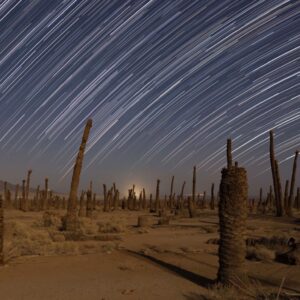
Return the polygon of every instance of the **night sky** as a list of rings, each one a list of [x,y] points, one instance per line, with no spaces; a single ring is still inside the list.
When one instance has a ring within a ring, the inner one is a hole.
[[[1,0],[0,8],[0,179],[20,183],[29,168],[33,168],[32,181],[35,186],[48,176],[50,186],[57,191],[68,192],[72,168],[80,142],[84,125],[88,117],[93,117],[93,126],[87,148],[82,175],[81,187],[86,187],[91,178],[99,194],[105,181],[109,186],[114,180],[122,193],[134,182],[139,190],[144,186],[154,192],[155,180],[160,177],[162,193],[169,190],[171,176],[175,175],[176,193],[180,190],[183,179],[188,181],[187,188],[191,188],[192,166],[197,165],[197,191],[209,190],[211,183],[219,184],[221,167],[225,166],[226,141],[229,136],[233,139],[234,159],[247,168],[251,194],[257,194],[260,186],[266,188],[271,182],[271,176],[268,150],[269,130],[274,128],[277,157],[280,163],[282,181],[290,177],[295,149],[300,148],[300,1],[268,0],[197,0],[107,1],[81,0]],[[300,184],[300,174],[298,169],[296,185]]]

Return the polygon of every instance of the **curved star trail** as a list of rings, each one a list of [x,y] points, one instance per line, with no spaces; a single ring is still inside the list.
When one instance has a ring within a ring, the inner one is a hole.
[[[53,1],[5,0],[0,3],[0,146],[1,178],[13,181],[20,180],[27,168],[32,167],[36,175],[35,182],[39,182],[42,176],[49,176],[54,187],[65,191],[86,119],[91,116],[94,122],[84,163],[83,184],[92,178],[97,182],[116,181],[125,189],[134,179],[138,184],[149,187],[159,176],[167,189],[171,175],[175,174],[178,186],[184,179],[189,180],[192,166],[197,165],[199,190],[207,189],[210,183],[219,181],[220,171],[225,163],[225,144],[228,137],[232,137],[234,146],[234,158],[247,168],[252,191],[256,192],[261,184],[269,184],[268,131],[273,128],[275,132],[276,150],[284,178],[289,178],[293,155],[300,142],[300,1],[278,0],[223,0],[197,1],[183,0],[111,1],[79,0]]]

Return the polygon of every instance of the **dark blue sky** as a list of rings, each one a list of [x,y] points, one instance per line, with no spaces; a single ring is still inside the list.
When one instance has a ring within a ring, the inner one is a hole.
[[[280,163],[282,181],[290,177],[293,154],[300,142],[300,1],[268,0],[261,1],[239,0],[191,1],[187,0],[107,1],[3,0],[0,6],[0,179],[18,183],[23,179],[28,168],[33,168],[32,180],[34,185],[42,183],[45,176],[49,177],[51,187],[59,191],[68,191],[72,166],[80,141],[84,122],[91,116],[94,122],[87,150],[82,177],[82,188],[92,179],[99,192],[103,182],[110,184],[115,181],[123,193],[134,181],[139,188],[153,189],[157,178],[161,179],[162,190],[168,191],[171,176],[175,174],[175,182],[178,191],[183,180],[191,181],[192,165],[198,165],[198,191],[208,190],[212,182],[219,184],[221,168],[225,165],[226,138],[233,137],[234,158],[247,168],[251,192],[256,193],[261,185],[266,188],[271,181],[268,156],[268,131],[274,127],[278,159]]]

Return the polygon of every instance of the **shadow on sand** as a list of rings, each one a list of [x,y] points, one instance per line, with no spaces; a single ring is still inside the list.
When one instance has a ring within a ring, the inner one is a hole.
[[[215,283],[215,281],[192,272],[184,269],[175,265],[168,263],[149,255],[144,254],[130,250],[126,250],[129,254],[145,259],[171,272],[192,282],[205,288],[207,288],[213,284]],[[199,300],[199,295],[198,298]],[[192,299],[194,298],[189,298]]]

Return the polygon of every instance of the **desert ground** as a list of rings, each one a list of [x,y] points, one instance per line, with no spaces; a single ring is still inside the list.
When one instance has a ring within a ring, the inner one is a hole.
[[[61,218],[66,212],[65,210],[50,210],[46,212],[24,212],[13,209],[4,209],[4,247],[5,265],[0,267],[0,282],[1,300],[70,299],[74,300],[87,299],[189,299],[255,299],[259,293],[264,300],[263,295],[273,295],[275,300],[279,289],[283,299],[299,299],[300,291],[300,267],[279,259],[280,254],[289,251],[287,243],[292,236],[296,241],[300,241],[300,213],[296,212],[293,218],[283,217],[279,218],[271,215],[258,213],[248,214],[246,236],[248,242],[246,266],[250,282],[242,283],[233,289],[218,288],[214,284],[218,269],[218,246],[219,230],[217,210],[205,209],[200,210],[195,218],[190,218],[185,214],[177,215],[171,214],[161,217],[147,210],[141,211],[116,210],[111,212],[104,212],[100,206],[94,211],[91,218],[80,217],[80,235],[70,236],[60,230]],[[138,227],[138,216],[147,216],[147,224]]]

